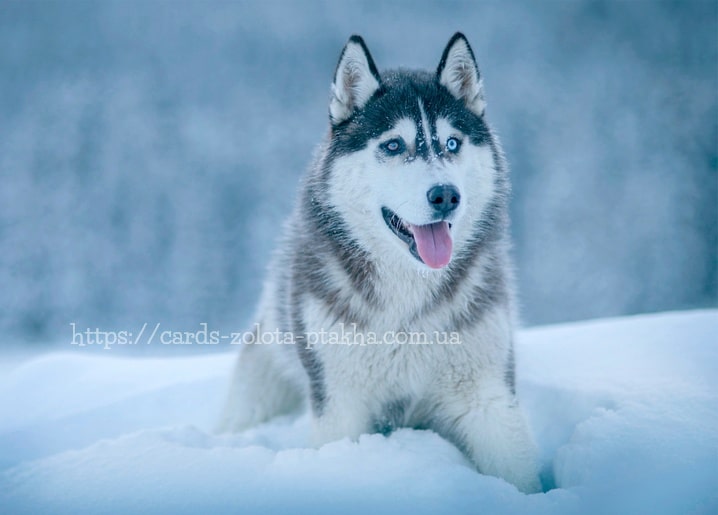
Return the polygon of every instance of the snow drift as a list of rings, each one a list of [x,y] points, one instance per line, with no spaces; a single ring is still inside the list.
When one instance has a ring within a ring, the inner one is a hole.
[[[4,513],[224,512],[393,513],[717,513],[718,505],[718,310],[611,319],[520,331],[517,344],[519,391],[541,450],[545,493],[526,496],[504,481],[476,473],[458,450],[432,432],[403,429],[389,436],[365,435],[356,442],[341,440],[316,449],[308,448],[309,416],[303,415],[281,418],[240,434],[215,436],[212,432],[235,358],[235,352],[188,358],[138,359],[73,352],[48,354],[14,367],[0,379],[0,510]]]

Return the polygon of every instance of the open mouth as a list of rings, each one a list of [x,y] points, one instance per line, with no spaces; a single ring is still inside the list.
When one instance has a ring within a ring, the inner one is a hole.
[[[445,220],[423,225],[416,225],[408,223],[387,207],[382,207],[382,214],[385,222],[391,231],[402,241],[407,245],[411,253],[416,259],[430,267],[436,269],[443,268],[450,262],[453,244],[452,237],[450,232],[451,224]]]

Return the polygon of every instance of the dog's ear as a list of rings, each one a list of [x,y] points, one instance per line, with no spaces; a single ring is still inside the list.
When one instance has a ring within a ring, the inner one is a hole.
[[[483,85],[473,52],[465,36],[458,31],[450,40],[443,53],[437,72],[437,77],[440,84],[447,88],[450,93],[456,98],[463,101],[467,107],[479,116],[484,115],[485,103],[483,91]]]
[[[337,125],[349,118],[356,109],[361,109],[380,87],[381,80],[373,60],[362,38],[357,35],[352,35],[343,50],[336,69],[332,89],[332,94],[329,108],[332,124]]]

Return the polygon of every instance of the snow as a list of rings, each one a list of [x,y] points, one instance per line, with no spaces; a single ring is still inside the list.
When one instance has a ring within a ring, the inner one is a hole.
[[[432,432],[403,429],[389,436],[363,435],[357,443],[344,439],[316,449],[308,447],[309,418],[306,414],[281,418],[237,435],[215,435],[213,431],[236,352],[178,358],[124,359],[109,352],[89,354],[80,351],[53,353],[3,367],[0,382],[0,513],[230,512],[297,513],[649,513],[654,514],[717,513],[718,507],[718,309],[610,319],[523,330],[517,336],[519,394],[532,424],[541,452],[545,493],[526,496],[502,480],[477,474],[458,450]]]

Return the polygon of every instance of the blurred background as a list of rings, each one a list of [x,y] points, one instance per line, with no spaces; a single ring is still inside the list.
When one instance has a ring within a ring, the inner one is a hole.
[[[3,0],[0,6],[0,346],[68,344],[71,326],[137,331],[144,322],[193,331],[201,321],[221,330],[243,330],[250,325],[266,265],[283,219],[290,211],[300,177],[328,125],[327,108],[330,81],[342,46],[353,32],[363,35],[380,69],[401,66],[434,69],[450,36],[459,29],[469,37],[484,77],[489,120],[501,137],[511,166],[513,236],[523,324],[532,325],[627,314],[718,306],[718,3],[714,1],[380,2],[309,1]]]

